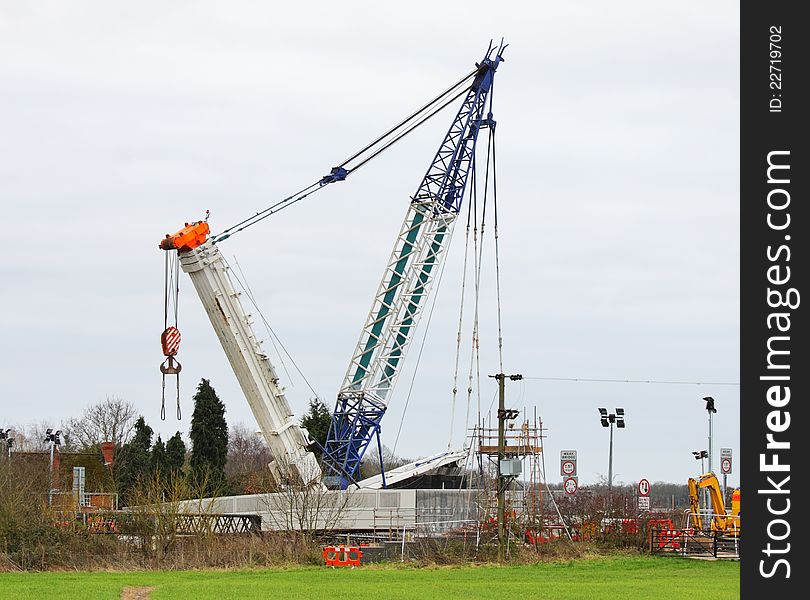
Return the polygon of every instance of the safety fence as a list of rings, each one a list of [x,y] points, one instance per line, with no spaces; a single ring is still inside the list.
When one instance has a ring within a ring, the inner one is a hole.
[[[703,531],[693,528],[684,528],[680,529],[660,527],[654,527],[649,530],[649,552],[660,555],[672,553],[682,556],[740,559],[740,551],[739,534],[716,531]]]

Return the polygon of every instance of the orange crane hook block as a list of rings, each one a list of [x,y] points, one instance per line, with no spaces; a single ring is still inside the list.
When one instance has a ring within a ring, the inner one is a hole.
[[[164,250],[168,250],[189,251],[201,245],[205,242],[210,231],[209,224],[205,221],[199,221],[191,223],[186,223],[184,228],[172,235],[167,234],[165,238],[160,242],[159,247]]]

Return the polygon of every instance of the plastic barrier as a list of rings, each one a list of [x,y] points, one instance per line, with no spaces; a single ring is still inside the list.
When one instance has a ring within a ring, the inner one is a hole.
[[[341,546],[328,546],[323,549],[322,556],[324,557],[326,566],[349,566],[354,567],[360,565],[363,552],[358,546]]]

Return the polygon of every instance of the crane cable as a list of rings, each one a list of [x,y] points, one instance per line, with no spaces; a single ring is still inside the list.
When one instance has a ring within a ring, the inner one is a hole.
[[[315,390],[303,372],[272,327],[257,303],[250,287],[240,265],[236,259],[234,259],[236,265],[239,271],[241,278],[233,272],[234,277],[257,312],[267,332],[279,358],[288,380],[293,381],[283,360],[283,355],[286,355],[301,378],[313,394],[315,398],[320,399],[320,395]],[[279,352],[279,346],[283,352]]]
[[[402,127],[439,102],[447,96],[453,93],[462,85],[477,73],[477,68],[458,81],[393,127],[359,150],[349,157],[343,160],[338,166],[343,167],[389,137]],[[459,92],[451,101],[459,96]],[[466,92],[465,88],[461,93]],[[423,122],[422,120],[417,126]]]
[[[494,245],[496,297],[497,324],[498,330],[498,344],[500,373],[504,373],[503,360],[503,337],[500,284],[499,243],[498,216],[497,193],[496,158],[495,129],[494,124],[490,126],[490,134],[489,139],[491,143],[492,157],[492,190],[494,221]],[[494,95],[494,88],[490,96],[490,116],[492,113],[492,102]]]
[[[211,238],[213,243],[220,242],[304,199],[331,183],[343,180],[350,174],[381,154],[430,119],[467,92],[470,87],[461,87],[479,71],[475,69],[430,101],[332,169],[330,174],[283,199],[229,227]],[[402,131],[401,129],[427,111],[431,111],[422,118]],[[363,158],[360,162],[349,168],[348,164],[359,158]],[[383,142],[386,142],[367,156],[362,156]],[[393,134],[397,134],[393,139],[389,139]]]
[[[450,428],[448,444],[448,450],[452,445],[458,387],[459,364],[460,360],[464,308],[466,289],[467,269],[469,253],[470,225],[472,197],[469,198],[470,206],[468,210],[465,237],[464,256],[463,263],[458,325],[456,340],[456,349],[454,367],[451,407],[451,413]],[[467,426],[468,414],[465,420],[465,427]],[[467,407],[469,412],[469,401]]]
[[[180,334],[177,327],[178,323],[179,269],[179,261],[176,253],[166,251],[164,274],[164,331],[160,338],[166,360],[161,364],[160,369],[162,373],[162,390],[160,418],[165,421],[165,407],[166,375],[172,374],[177,376],[176,403],[176,410],[177,420],[181,419],[179,374],[182,367],[174,358],[179,348]],[[172,314],[172,324],[170,325],[170,314]]]

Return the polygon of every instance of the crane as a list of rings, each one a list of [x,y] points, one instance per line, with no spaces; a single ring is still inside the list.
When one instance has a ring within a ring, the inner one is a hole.
[[[189,223],[174,234],[167,234],[158,246],[167,253],[167,281],[181,268],[188,274],[274,458],[270,466],[277,482],[292,478],[305,485],[331,482],[331,487],[345,488],[356,481],[360,462],[374,434],[379,442],[380,424],[388,399],[459,212],[480,129],[494,126],[491,110],[485,115],[494,75],[506,46],[502,43],[496,50],[491,46],[475,69],[395,126],[332,169],[330,173],[305,188],[213,236],[206,219]],[[314,442],[296,420],[273,364],[263,350],[229,276],[229,268],[217,245],[239,232],[300,201],[328,185],[343,180],[463,95],[462,105],[411,201],[340,392],[323,454],[327,472],[325,477],[311,449]],[[179,374],[181,367],[175,360],[181,334],[167,322],[161,339],[166,362],[161,367],[164,376]],[[416,462],[398,474],[417,473],[459,454],[443,453]],[[380,482],[370,482],[364,487],[386,487],[384,472]],[[170,287],[167,283],[167,320]]]
[[[324,452],[329,486],[344,488],[357,479],[361,461],[372,440],[376,438],[382,468],[380,424],[402,363],[449,242],[452,229],[461,208],[470,167],[473,163],[478,133],[482,128],[495,126],[491,111],[486,112],[495,74],[505,48],[503,44],[493,53],[491,47],[477,67],[473,80],[451,125],[409,204],[401,227],[338,395]]]

